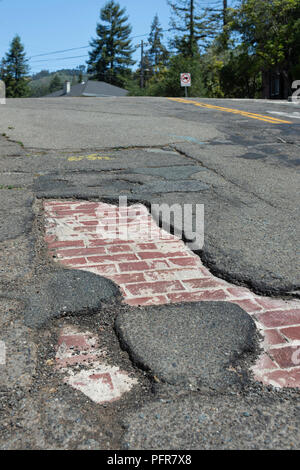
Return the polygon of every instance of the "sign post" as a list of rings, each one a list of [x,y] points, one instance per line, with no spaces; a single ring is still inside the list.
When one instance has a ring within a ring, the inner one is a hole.
[[[191,74],[189,73],[181,73],[180,76],[181,83],[181,87],[184,87],[185,89],[185,96],[188,97],[188,93],[187,88],[191,86]]]

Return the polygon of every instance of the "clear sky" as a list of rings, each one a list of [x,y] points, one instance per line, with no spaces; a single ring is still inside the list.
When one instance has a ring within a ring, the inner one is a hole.
[[[100,9],[104,6],[107,0],[0,0],[0,59],[7,51],[14,35],[19,34],[26,50],[27,56],[30,60],[31,73],[35,73],[43,69],[47,69],[51,71],[63,68],[73,68],[86,62],[88,47],[73,51],[40,57],[32,57],[37,55],[60,50],[83,47],[88,45],[90,40],[95,34],[96,25],[99,20]],[[152,21],[155,14],[159,15],[160,21],[164,30],[169,29],[169,19],[170,9],[166,0],[119,0],[120,5],[126,8],[132,28],[132,37],[147,34],[144,38],[133,38],[133,44],[137,45],[141,39],[147,39]],[[140,59],[138,50],[133,58]],[[169,33],[165,33],[165,44]],[[83,56],[85,57],[68,58],[73,56]],[[203,3],[210,4],[207,0]],[[213,4],[217,0],[211,0]]]

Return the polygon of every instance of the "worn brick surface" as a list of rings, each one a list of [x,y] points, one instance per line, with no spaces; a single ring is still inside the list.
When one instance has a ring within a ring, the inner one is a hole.
[[[125,372],[114,366],[109,365],[104,358],[107,356],[106,350],[100,348],[98,342],[98,338],[89,332],[84,332],[72,327],[64,327],[61,331],[58,341],[56,353],[56,368],[63,376],[65,383],[78,390],[95,402],[99,404],[110,402],[120,399],[123,394],[129,391],[137,383],[136,379],[131,377]],[[84,368],[78,370],[79,365]]]
[[[196,301],[226,301],[236,303],[252,316],[265,339],[262,345],[266,351],[253,369],[256,379],[278,387],[300,387],[300,301],[287,301],[259,296],[244,287],[237,287],[213,276],[203,265],[199,257],[192,253],[181,240],[159,228],[144,205],[137,205],[127,208],[94,202],[66,201],[46,201],[44,205],[46,217],[46,230],[45,239],[48,244],[50,254],[54,259],[67,267],[89,271],[104,276],[119,284],[126,303],[133,306],[143,306]],[[105,383],[106,371],[93,374],[100,380],[102,376]],[[81,383],[86,383],[87,377],[80,377]]]

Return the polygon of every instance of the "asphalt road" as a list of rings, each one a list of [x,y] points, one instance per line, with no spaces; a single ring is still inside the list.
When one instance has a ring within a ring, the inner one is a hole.
[[[197,316],[225,315],[229,320],[220,326],[217,321],[209,321],[201,339],[203,364],[195,364],[194,370],[205,370],[203,387],[189,392],[180,380],[158,383],[147,372],[147,367],[157,368],[169,376],[172,364],[162,363],[165,350],[172,346],[172,335],[166,335],[164,349],[144,330],[135,346],[134,338],[147,322],[147,307],[136,313],[128,307],[121,306],[113,286],[77,271],[64,281],[65,272],[54,266],[46,251],[42,200],[60,198],[107,201],[117,203],[120,195],[147,205],[154,203],[205,204],[204,246],[196,251],[212,273],[235,284],[249,287],[259,294],[289,299],[299,298],[299,195],[300,104],[247,100],[172,100],[165,98],[101,98],[15,99],[0,107],[0,314],[1,340],[9,344],[8,367],[0,370],[0,448],[96,448],[105,449],[149,447],[164,448],[294,448],[299,446],[299,392],[294,390],[274,390],[253,382],[247,371],[258,355],[257,334],[241,312],[227,311],[223,303],[218,311],[197,312]],[[106,332],[105,345],[113,363],[138,376],[139,386],[121,401],[100,407],[60,382],[52,367],[58,335],[65,322],[98,334],[100,329]],[[184,325],[188,345],[197,357],[193,314],[185,322],[180,307],[165,306],[155,328],[166,328],[172,314],[174,334]],[[239,364],[243,372],[233,379],[224,372],[224,364],[212,346],[215,337],[226,353],[243,349],[242,344],[251,343]],[[141,369],[120,347],[122,336],[136,349],[135,354],[148,354]],[[67,297],[55,294],[63,284],[71,286]],[[243,419],[243,432],[236,432],[232,423]],[[63,309],[66,300],[70,305],[67,317]],[[153,348],[158,354],[156,363],[151,356]],[[234,314],[241,315],[239,322],[231,321]],[[182,359],[179,334],[177,352]],[[199,429],[206,433],[202,440],[198,438]],[[180,365],[184,377],[186,364]],[[75,285],[82,284],[80,293]]]

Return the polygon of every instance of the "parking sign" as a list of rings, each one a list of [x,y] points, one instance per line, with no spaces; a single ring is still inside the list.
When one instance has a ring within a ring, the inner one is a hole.
[[[189,73],[182,73],[180,74],[181,82],[181,86],[184,87],[190,87],[191,85],[191,74]]]

